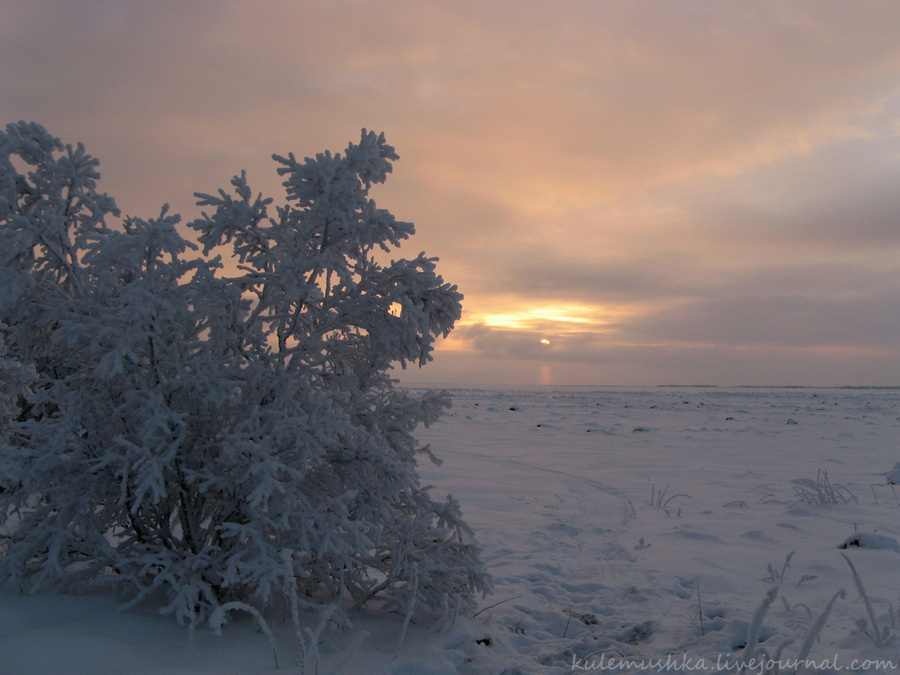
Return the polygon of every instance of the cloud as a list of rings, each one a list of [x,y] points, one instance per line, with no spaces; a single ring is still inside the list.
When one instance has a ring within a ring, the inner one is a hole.
[[[417,225],[418,235],[407,247],[441,257],[440,272],[466,294],[464,320],[440,356],[460,365],[482,358],[482,371],[501,378],[499,362],[538,378],[541,364],[552,363],[561,377],[678,378],[678,372],[738,380],[741,366],[757,373],[838,372],[880,375],[876,360],[900,382],[900,369],[879,357],[895,343],[900,252],[898,174],[900,153],[900,3],[823,1],[724,3],[708,0],[618,2],[525,0],[514,3],[352,0],[338,3],[269,0],[265,3],[71,0],[40,3],[9,0],[0,29],[0,113],[5,121],[36,119],[69,143],[81,140],[101,160],[102,184],[128,214],[153,215],[165,201],[190,219],[195,191],[214,191],[244,168],[254,190],[277,196],[281,192],[271,153],[341,151],[365,127],[384,132],[402,157],[388,183],[373,193],[380,206]],[[539,342],[546,334],[555,336],[549,350]]]

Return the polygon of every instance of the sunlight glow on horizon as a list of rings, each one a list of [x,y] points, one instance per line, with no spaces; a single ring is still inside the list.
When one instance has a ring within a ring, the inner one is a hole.
[[[536,330],[556,325],[563,332],[579,325],[581,330],[587,327],[594,331],[610,330],[612,325],[623,316],[631,313],[626,308],[618,307],[611,309],[604,306],[568,305],[544,305],[536,304],[526,307],[518,307],[519,303],[512,302],[508,308],[495,311],[465,313],[463,322],[459,325],[475,325],[480,324],[493,328],[500,328],[518,330]]]

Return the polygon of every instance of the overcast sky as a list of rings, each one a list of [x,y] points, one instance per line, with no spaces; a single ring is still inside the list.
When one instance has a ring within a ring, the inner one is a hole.
[[[198,214],[191,193],[215,191],[245,168],[252,188],[281,200],[272,154],[342,151],[365,128],[384,133],[401,156],[387,182],[372,193],[379,205],[417,226],[417,235],[396,254],[440,256],[439,272],[465,294],[463,319],[426,369],[400,374],[405,382],[463,384],[704,384],[900,385],[900,1],[787,1],[467,0],[425,1],[247,0],[0,0],[0,123],[35,120],[66,142],[82,141],[101,162],[102,186],[128,215],[155,216],[164,202],[188,219]]]

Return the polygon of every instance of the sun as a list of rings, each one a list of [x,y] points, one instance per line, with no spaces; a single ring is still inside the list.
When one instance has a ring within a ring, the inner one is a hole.
[[[540,343],[543,345],[550,345],[551,343],[549,339],[545,338],[544,338],[540,340]]]

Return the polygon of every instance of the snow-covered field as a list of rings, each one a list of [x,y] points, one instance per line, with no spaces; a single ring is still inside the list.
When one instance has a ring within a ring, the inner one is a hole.
[[[807,652],[816,672],[900,673],[900,505],[883,474],[900,462],[900,390],[836,389],[621,388],[596,391],[577,389],[497,391],[453,390],[455,407],[447,418],[417,434],[445,461],[439,468],[423,461],[421,472],[439,496],[449,492],[457,497],[484,550],[495,588],[474,616],[412,626],[398,649],[402,616],[372,614],[353,617],[354,629],[326,636],[319,649],[318,673],[379,673],[432,675],[450,673],[693,672],[794,672],[793,660]],[[0,673],[8,675],[152,674],[191,675],[296,672],[290,620],[276,624],[281,670],[276,672],[268,642],[250,622],[229,624],[221,637],[200,629],[190,641],[186,630],[147,606],[121,614],[114,599],[102,593],[88,596],[24,596],[0,593]],[[845,555],[852,561],[865,592],[864,600]],[[823,624],[818,620],[841,589]],[[848,503],[816,504],[832,497]]]

